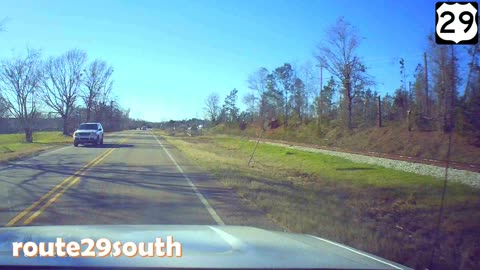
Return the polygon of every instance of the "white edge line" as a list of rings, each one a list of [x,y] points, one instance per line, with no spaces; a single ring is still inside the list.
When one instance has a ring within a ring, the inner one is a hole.
[[[45,152],[33,157],[26,160],[24,161],[26,161],[39,157],[47,155],[53,153],[57,152],[66,148],[71,147],[71,145],[67,145],[56,149],[54,149],[50,151]]]
[[[356,250],[348,247],[331,241],[318,237],[312,235],[308,235],[310,236],[317,239],[331,244],[345,249],[355,253],[363,256],[374,260],[384,264],[392,267],[396,269],[402,270],[405,268],[401,268],[397,266],[387,262],[371,256],[362,252]]]
[[[64,149],[70,147],[70,145],[66,145],[56,149],[51,150],[47,150],[46,152],[33,156],[24,160],[19,161],[9,165],[2,168],[0,168],[0,170],[7,169],[11,168],[17,165],[20,165],[26,162],[33,160],[33,159],[54,153]]]
[[[199,191],[197,188],[190,179],[184,172],[183,170],[171,155],[169,152],[159,140],[155,134],[152,134],[158,143],[163,149],[177,168],[181,173],[191,187],[195,193],[199,198],[207,210],[218,225],[225,225],[225,224],[208,202],[205,198]]]

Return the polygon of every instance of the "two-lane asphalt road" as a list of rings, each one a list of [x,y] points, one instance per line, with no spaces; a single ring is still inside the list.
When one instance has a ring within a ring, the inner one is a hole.
[[[225,187],[193,164],[175,148],[162,139],[147,131],[125,131],[106,136],[104,146],[64,147],[24,161],[13,163],[8,166],[0,167],[0,223],[4,226],[48,225],[123,224],[213,224],[248,225],[271,229],[280,229],[262,214],[251,207],[231,190]]]

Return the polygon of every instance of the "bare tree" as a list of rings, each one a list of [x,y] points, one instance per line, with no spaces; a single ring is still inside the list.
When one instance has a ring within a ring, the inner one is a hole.
[[[454,46],[440,46],[434,43],[433,38],[430,37],[431,62],[430,64],[432,72],[433,92],[435,95],[436,114],[438,120],[443,119],[439,123],[444,131],[449,132],[451,131],[454,125],[455,105],[458,98],[458,87],[460,80],[458,70],[458,64],[457,53]]]
[[[82,93],[82,98],[84,102],[86,109],[86,121],[90,121],[92,112],[96,104],[98,104],[102,98],[110,93],[112,88],[113,82],[111,79],[113,73],[113,69],[110,65],[109,67],[106,62],[98,59],[89,64],[89,65],[85,71],[85,77],[83,81],[84,86]]]
[[[20,56],[9,59],[3,61],[0,72],[0,91],[2,92],[10,113],[12,115],[20,121],[24,130],[26,142],[33,142],[33,127],[38,115],[38,98],[41,81],[42,81],[40,51],[28,49],[25,57]]]
[[[42,84],[44,92],[44,99],[46,104],[61,116],[64,122],[63,129],[63,134],[68,135],[69,131],[69,121],[73,108],[78,96],[82,80],[82,71],[86,58],[86,53],[82,51],[73,49],[58,57],[49,59],[44,68],[44,79]]]
[[[267,69],[263,67],[253,73],[249,75],[247,82],[248,84],[248,88],[256,92],[260,95],[261,94],[267,90],[267,76],[269,73]]]
[[[346,103],[347,115],[347,125],[350,130],[352,127],[352,103],[356,94],[356,90],[364,86],[367,82],[366,68],[359,58],[356,54],[360,41],[356,31],[350,23],[346,22],[343,18],[339,18],[336,23],[327,30],[326,35],[326,42],[322,44],[318,47],[319,51],[317,58],[322,65],[335,77],[339,80],[343,89],[343,99]]]
[[[256,105],[257,101],[258,98],[252,93],[248,93],[243,96],[242,101],[247,107],[247,111],[253,115],[256,115],[258,108]]]
[[[0,118],[6,118],[8,116],[9,112],[9,106],[7,101],[2,95],[0,91]],[[1,91],[1,87],[0,89]]]
[[[216,123],[218,120],[220,112],[220,99],[218,94],[216,93],[211,93],[207,98],[205,101],[205,107],[204,109],[207,116],[213,123]]]
[[[308,61],[301,66],[299,71],[298,76],[303,82],[305,86],[305,90],[306,98],[304,111],[305,109],[306,114],[309,118],[313,117],[315,114],[314,106],[312,102],[317,98],[318,94],[318,79],[315,75],[314,67],[312,63]]]
[[[263,67],[254,72],[255,73],[250,74],[247,80],[248,87],[252,92],[245,95],[243,102],[249,107],[254,114],[259,113],[260,109],[260,103],[261,97],[267,90],[267,77],[269,73],[267,69]]]

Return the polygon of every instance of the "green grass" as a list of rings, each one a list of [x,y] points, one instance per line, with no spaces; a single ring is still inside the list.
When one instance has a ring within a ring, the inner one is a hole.
[[[286,129],[282,127],[271,130],[267,130],[262,137],[266,139],[330,146],[359,151],[368,151],[404,155],[432,159],[445,159],[447,150],[447,138],[445,133],[439,131],[425,132],[415,130],[409,132],[404,124],[395,125],[391,123],[385,127],[379,128],[375,127],[365,128],[359,128],[349,131],[339,127],[327,127],[319,128],[313,123],[306,125],[292,126]],[[451,160],[462,163],[480,164],[479,148],[474,145],[475,137],[454,133],[453,138],[453,146],[451,154]],[[260,131],[258,127],[251,125],[244,130],[240,130],[237,126],[226,126],[222,124],[204,131],[210,135],[227,134],[232,136],[251,137],[257,137]]]
[[[0,134],[0,162],[16,159],[26,156],[31,155],[50,148],[72,142],[72,138],[68,136],[64,136],[61,132],[36,132],[33,136],[33,143],[26,143],[24,134]]]
[[[233,188],[242,196],[278,223],[294,232],[310,233],[340,242],[416,268],[427,267],[435,228],[441,194],[442,182],[435,178],[364,164],[359,164],[337,157],[288,149],[282,147],[264,144],[259,144],[252,167],[247,164],[255,144],[247,140],[222,136],[181,137],[166,136],[167,139],[226,185]],[[445,215],[441,233],[438,269],[480,269],[480,266],[474,255],[480,251],[478,244],[480,240],[480,192],[462,184],[452,183],[448,186]]]

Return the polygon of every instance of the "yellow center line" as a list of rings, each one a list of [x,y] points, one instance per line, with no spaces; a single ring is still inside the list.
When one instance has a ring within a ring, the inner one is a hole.
[[[54,202],[64,194],[66,190],[67,190],[72,186],[77,183],[86,172],[88,170],[85,170],[82,172],[76,177],[66,186],[56,194],[52,197],[39,209],[34,213],[27,219],[25,220],[23,224],[26,225],[30,224],[34,219],[35,219],[46,209]],[[89,167],[89,169],[97,165],[114,151],[116,149],[112,149],[108,150],[106,154],[104,155]]]
[[[43,209],[41,212],[39,208],[39,210],[34,213],[35,217],[34,218],[30,217],[23,223],[28,224],[34,219],[44,210],[52,203],[61,196],[64,192],[81,178],[88,169],[99,164],[102,160],[112,153],[115,148],[106,151],[94,159],[70,176],[65,179],[51,190],[31,205],[9,221],[5,226],[6,227],[13,226],[19,221],[27,215],[34,209],[42,203],[56,192],[63,187],[64,188],[47,202],[47,207],[43,206],[41,209]],[[125,138],[118,143],[122,144],[129,138]],[[71,183],[67,185],[68,181]],[[65,187],[63,186],[68,185]],[[28,223],[25,222],[29,221]]]
[[[12,226],[26,215],[33,209],[36,207],[55,192],[72,179],[75,175],[82,171],[86,169],[98,159],[102,157],[108,151],[106,151],[84,166],[79,170],[72,175],[63,180],[62,182],[58,184],[51,190],[47,193],[43,195],[40,199],[35,202],[30,206],[16,216],[8,222],[5,226]]]

